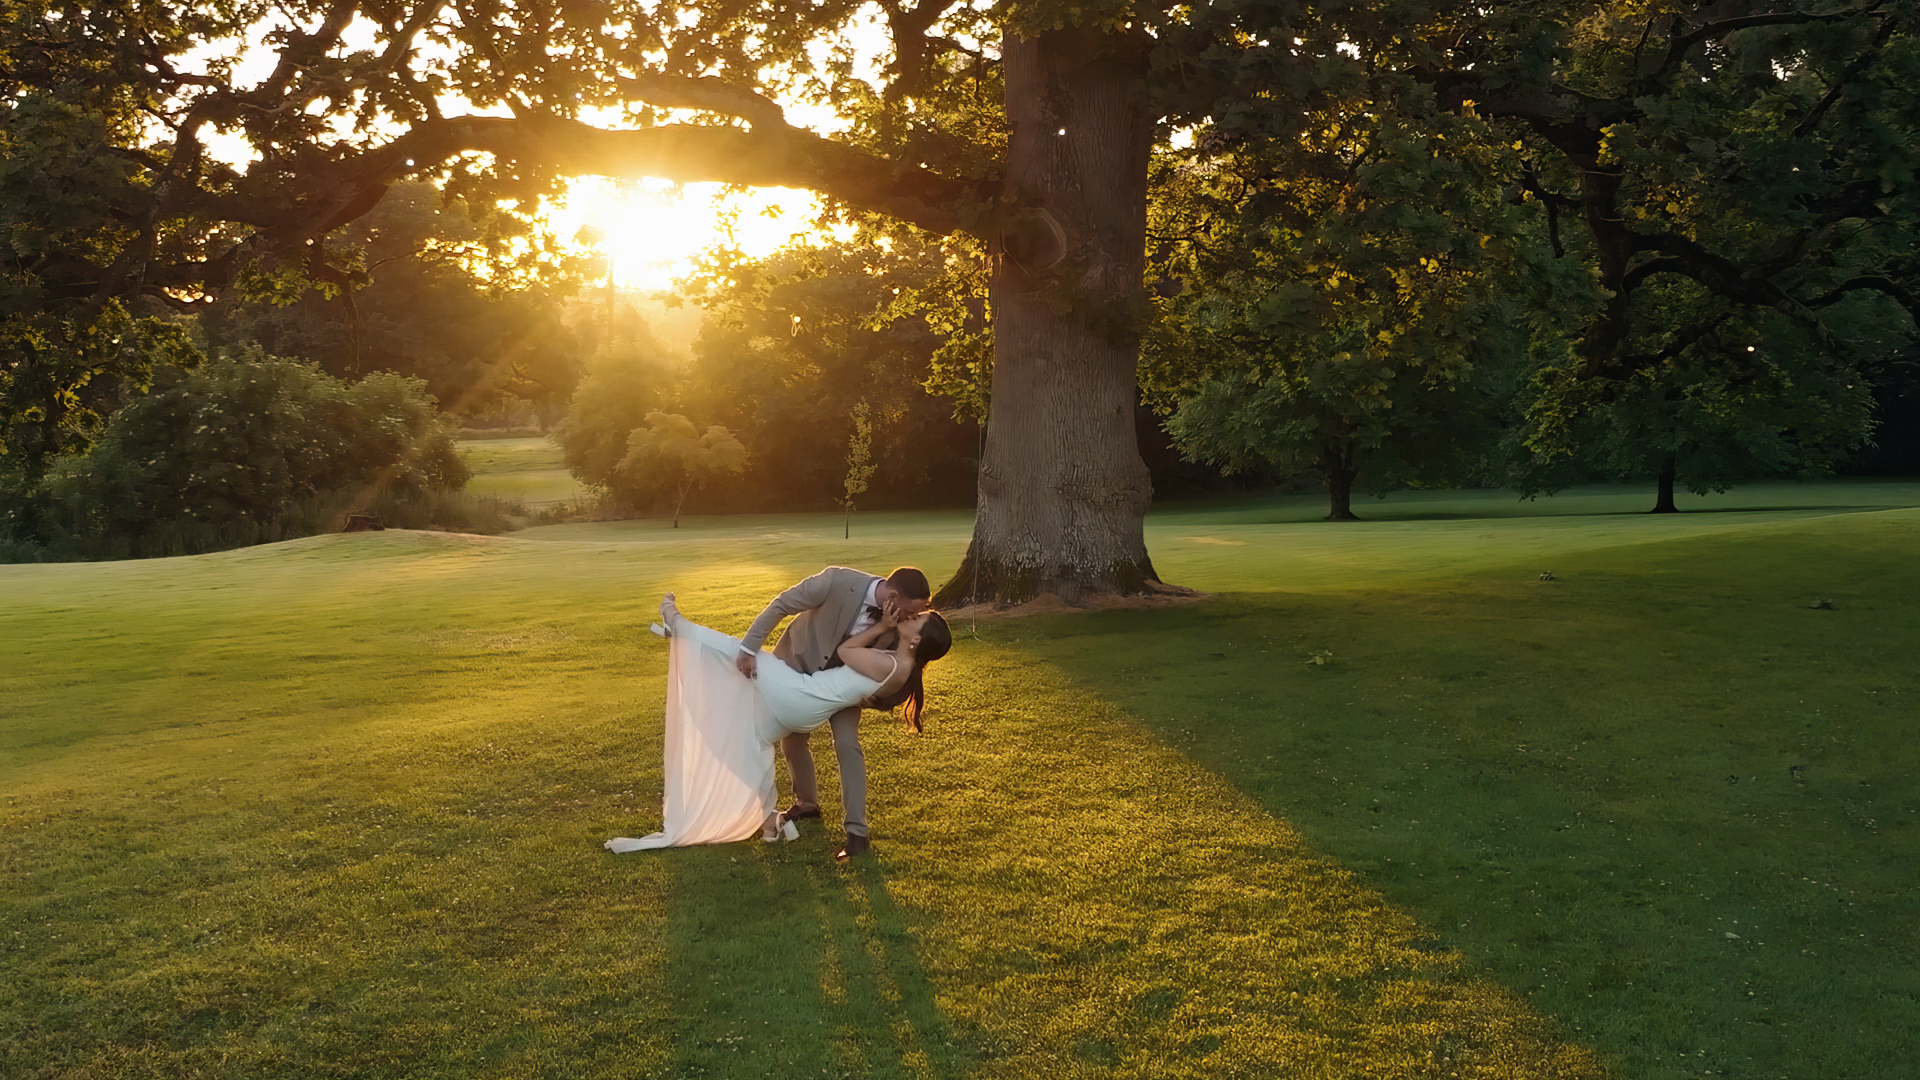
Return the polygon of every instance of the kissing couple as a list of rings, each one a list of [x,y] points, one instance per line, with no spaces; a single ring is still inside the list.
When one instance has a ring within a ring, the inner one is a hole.
[[[846,841],[835,857],[842,860],[869,850],[865,765],[857,731],[862,708],[901,709],[906,722],[919,731],[925,706],[924,669],[952,647],[946,619],[929,609],[930,585],[921,570],[902,566],[884,579],[852,568],[830,567],[779,593],[739,639],[693,622],[681,613],[671,592],[660,605],[662,622],[652,628],[670,641],[664,739],[664,828],[643,838],[616,838],[603,845],[613,853],[744,840],[757,834],[764,840],[797,839],[795,820],[822,816],[809,736],[822,726],[830,727],[840,771]],[[795,801],[784,814],[777,811],[773,747],[778,743],[788,760]],[[794,619],[769,656],[761,646],[780,622]]]

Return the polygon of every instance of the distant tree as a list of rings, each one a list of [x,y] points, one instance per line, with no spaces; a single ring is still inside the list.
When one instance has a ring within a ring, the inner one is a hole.
[[[1226,145],[1203,140],[1159,187],[1152,228],[1160,246],[1154,269],[1168,282],[1143,354],[1143,386],[1172,415],[1167,427],[1183,454],[1233,472],[1320,473],[1329,489],[1329,520],[1353,520],[1353,490],[1458,483],[1497,441],[1498,386],[1525,353],[1511,210],[1500,203],[1499,179],[1512,162],[1469,121],[1368,96],[1363,83],[1337,108],[1318,113],[1296,138]]]
[[[681,510],[690,491],[729,474],[737,476],[744,472],[748,455],[746,447],[724,427],[710,424],[703,434],[686,416],[655,411],[646,417],[646,425],[631,432],[627,441],[628,451],[619,464],[616,492],[634,503],[663,492],[674,499],[673,524],[677,529]]]
[[[110,302],[84,319],[63,319],[48,314],[0,313],[0,528],[32,533],[39,505],[35,493],[48,470],[63,455],[87,450],[125,394],[147,390],[159,379],[176,377],[202,359],[188,326],[175,319],[131,316],[118,302]],[[0,286],[0,308],[4,308],[9,291]]]
[[[682,389],[685,412],[723,422],[755,450],[755,464],[739,493],[742,508],[842,506],[846,471],[846,432],[839,422],[863,400],[868,405],[873,457],[889,462],[889,469],[873,478],[867,500],[871,505],[966,500],[975,488],[977,426],[954,418],[954,403],[929,394],[926,384],[935,376],[934,359],[948,339],[934,331],[924,310],[895,309],[895,300],[944,273],[950,261],[979,262],[935,238],[869,235],[847,243],[784,250],[764,259],[711,265],[699,281],[706,315]]]
[[[847,472],[844,481],[844,509],[843,538],[850,538],[850,519],[855,506],[855,497],[865,492],[875,468],[871,461],[872,428],[867,403],[863,400],[856,404],[850,414],[851,426],[846,459]]]
[[[1653,513],[1674,513],[1677,488],[1706,495],[1770,476],[1814,477],[1829,474],[1849,453],[1868,444],[1875,404],[1872,384],[1850,365],[1833,363],[1788,320],[1761,317],[1744,326],[1720,325],[1705,340],[1610,385],[1588,384],[1572,388],[1590,396],[1582,401],[1563,387],[1549,387],[1531,402],[1537,410],[1545,400],[1572,412],[1572,420],[1559,420],[1568,451],[1555,457],[1524,451],[1513,484],[1529,497],[1588,479],[1654,483]]]
[[[649,414],[676,406],[678,376],[670,357],[654,338],[648,326],[630,307],[617,304],[613,318],[597,322],[585,320],[595,348],[584,363],[584,374],[571,400],[568,412],[553,428],[553,437],[561,447],[568,469],[583,483],[603,491],[613,491],[623,482],[619,466],[628,453],[629,434],[646,424]]]

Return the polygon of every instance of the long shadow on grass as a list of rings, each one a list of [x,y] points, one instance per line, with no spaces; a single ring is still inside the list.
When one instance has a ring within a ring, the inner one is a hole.
[[[934,989],[915,954],[907,915],[891,899],[883,869],[872,861],[835,865],[829,844],[812,834],[799,843],[774,845],[746,843],[655,853],[671,866],[666,925],[666,976],[676,990],[670,1025],[675,1037],[664,1064],[664,1075],[748,1077],[839,1076],[854,1077],[965,1076],[964,1053],[936,1005]]]
[[[1920,588],[1905,536],[1864,522],[1838,542],[1703,540],[1657,552],[1594,555],[1550,586],[1481,580],[1413,594],[1228,596],[1195,608],[1040,619],[1006,634],[1146,722],[1164,739],[1288,820],[1429,928],[1637,1076],[1896,1077],[1920,1056],[1920,909],[1907,885],[1920,848],[1920,757],[1909,738],[1920,682],[1909,659],[1920,642],[1920,618],[1908,601]],[[1806,592],[1839,596],[1835,611],[1808,611]]]

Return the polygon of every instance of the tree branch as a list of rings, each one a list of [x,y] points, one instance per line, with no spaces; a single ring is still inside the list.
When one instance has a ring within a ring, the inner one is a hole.
[[[1521,187],[1544,205],[1547,213],[1550,247],[1555,258],[1563,257],[1565,253],[1560,231],[1559,212],[1563,207],[1577,209],[1582,205],[1579,199],[1549,191],[1542,186],[1533,163],[1529,161],[1524,164],[1521,176]]]
[[[1688,265],[1684,260],[1673,257],[1658,257],[1634,266],[1622,277],[1621,288],[1630,291],[1652,276],[1663,273],[1672,273],[1690,277]]]
[[[166,285],[226,285],[248,258],[288,256],[375,206],[391,181],[476,151],[572,175],[648,176],[683,182],[713,182],[813,190],[851,206],[892,216],[939,234],[966,231],[986,238],[1001,224],[995,201],[999,178],[955,179],[901,164],[793,127],[774,132],[702,125],[672,125],[636,130],[611,130],[553,117],[510,118],[470,116],[426,121],[383,146],[328,163],[322,170],[281,186],[206,198],[204,211],[221,220],[254,226],[258,233],[206,262],[175,264],[150,277]]]
[[[911,7],[889,0],[884,3],[890,35],[894,45],[895,57],[888,70],[892,77],[884,92],[884,99],[890,104],[916,94],[926,81],[928,65],[936,51],[934,42],[925,35],[956,0],[924,0]]]
[[[413,41],[446,5],[446,0],[426,0],[414,12],[407,22],[392,38],[377,67],[380,72],[395,72],[411,51]]]
[[[1792,136],[1796,138],[1802,137],[1814,128],[1833,104],[1838,101],[1845,87],[1879,59],[1882,49],[1893,33],[1895,25],[1892,19],[1884,20],[1870,47],[1839,75],[1832,86],[1822,98],[1793,129]]]
[[[337,44],[342,34],[358,13],[359,0],[336,0],[318,30],[308,35],[296,25],[289,31],[290,39],[280,51],[279,60],[269,78],[246,96],[262,102],[281,97],[299,71],[315,57],[323,55]]]
[[[1769,12],[1756,15],[1742,16],[1702,24],[1685,34],[1674,36],[1661,70],[1663,74],[1677,63],[1684,53],[1702,42],[1723,37],[1736,31],[1765,26],[1839,22],[1873,13],[1884,5],[1885,0],[1873,0],[1863,5],[1826,13],[1802,12]],[[1680,19],[1675,20],[1675,30],[1680,24]]]
[[[1818,297],[1805,301],[1806,307],[1815,308],[1830,306],[1855,291],[1876,291],[1888,296],[1905,308],[1916,323],[1920,323],[1920,298],[1898,281],[1884,274],[1868,274],[1853,277]]]
[[[1622,358],[1606,370],[1617,377],[1648,368],[1657,366],[1681,354],[1688,348],[1714,332],[1727,320],[1727,314],[1721,313],[1708,320],[1704,320],[1671,335],[1668,346],[1655,353],[1630,355]],[[1588,374],[1599,373],[1590,367]]]
[[[689,77],[652,73],[643,73],[632,77],[616,77],[617,84],[632,97],[660,107],[692,109],[745,119],[758,133],[762,128],[783,129],[788,127],[783,108],[775,102],[749,89],[712,77]]]
[[[1511,85],[1497,89],[1489,87],[1486,77],[1479,72],[1415,67],[1406,73],[1416,81],[1431,88],[1440,106],[1456,112],[1470,105],[1479,115],[1519,120],[1567,156],[1583,163],[1596,160],[1604,127],[1634,118],[1638,112],[1631,102],[1595,97],[1565,86],[1553,85],[1533,88]]]
[[[1661,252],[1671,257],[1654,262],[1665,264],[1654,272],[1680,273],[1725,299],[1751,306],[1773,308],[1792,315],[1801,305],[1769,278],[1746,272],[1740,265],[1691,239],[1672,233],[1634,236],[1636,250]]]

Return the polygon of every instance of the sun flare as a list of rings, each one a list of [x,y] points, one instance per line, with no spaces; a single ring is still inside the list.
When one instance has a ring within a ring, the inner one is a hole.
[[[548,224],[560,240],[588,245],[581,232],[589,227],[598,235],[597,246],[610,259],[612,279],[617,287],[652,291],[670,288],[674,279],[689,273],[699,252],[717,245],[734,246],[753,258],[768,255],[798,237],[815,234],[813,221],[818,209],[818,198],[811,192],[789,189],[754,189],[744,193],[724,194],[720,184],[675,184],[653,180],[625,181],[586,177],[574,183],[566,200],[547,211]]]

